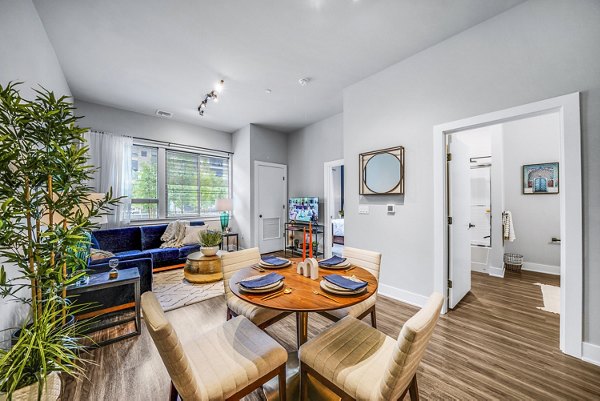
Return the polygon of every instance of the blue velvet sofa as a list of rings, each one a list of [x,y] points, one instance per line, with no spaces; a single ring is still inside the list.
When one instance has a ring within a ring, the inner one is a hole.
[[[159,225],[141,226],[99,230],[92,232],[91,243],[92,248],[100,249],[111,252],[121,261],[144,258],[150,258],[152,261],[152,268],[155,268],[185,263],[188,255],[199,250],[199,245],[190,245],[179,248],[159,248],[162,242],[160,238],[167,228],[167,224]],[[108,262],[108,259],[101,259],[90,262],[90,267],[99,264]],[[189,224],[195,226],[205,225],[203,221],[194,221]]]

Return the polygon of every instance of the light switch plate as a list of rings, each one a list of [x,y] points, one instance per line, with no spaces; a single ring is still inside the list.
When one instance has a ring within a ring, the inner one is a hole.
[[[359,205],[359,214],[369,214],[369,205]]]
[[[393,204],[388,204],[387,207],[387,213],[390,214],[394,214],[395,212],[395,205]]]

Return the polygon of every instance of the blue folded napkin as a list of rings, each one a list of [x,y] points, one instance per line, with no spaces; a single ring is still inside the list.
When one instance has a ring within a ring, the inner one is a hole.
[[[284,265],[288,263],[288,261],[274,256],[264,256],[263,258],[262,256],[262,261],[268,264],[270,264],[276,266],[280,266]]]
[[[250,289],[254,289],[264,287],[275,283],[284,279],[284,276],[274,272],[265,275],[259,278],[251,280],[241,281],[239,283],[242,287]]]
[[[358,290],[367,286],[367,282],[357,282],[336,274],[333,274],[324,276],[325,280],[342,288],[349,290],[354,291]]]
[[[319,265],[325,267],[334,266],[342,263],[346,261],[346,258],[343,258],[338,256],[334,256],[330,258],[319,262]]]

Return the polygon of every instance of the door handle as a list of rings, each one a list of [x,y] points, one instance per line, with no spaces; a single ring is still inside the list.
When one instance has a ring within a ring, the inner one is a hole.
[[[475,227],[475,225],[471,223],[470,222],[468,228],[470,229]]]
[[[259,215],[259,219],[260,218],[264,217],[261,215],[263,214]]]

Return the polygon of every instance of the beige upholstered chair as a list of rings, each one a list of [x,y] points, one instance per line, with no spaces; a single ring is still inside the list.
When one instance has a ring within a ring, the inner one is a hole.
[[[412,400],[418,400],[418,392],[416,372],[432,334],[439,316],[444,296],[438,293],[434,293],[423,308],[405,323],[396,341],[377,330],[352,317],[346,317],[300,347],[302,401],[306,399],[307,373],[328,387],[344,400],[373,401],[402,400],[408,391]]]
[[[260,261],[261,257],[258,247],[245,250],[223,254],[221,258],[224,280],[225,294],[227,306],[227,319],[240,315],[244,316],[259,327],[263,329],[288,315],[290,313],[256,306],[240,299],[231,292],[229,285],[229,280],[235,273],[241,269],[255,264]]]
[[[338,321],[346,316],[350,316],[360,320],[370,314],[372,327],[376,328],[376,293],[366,300],[360,303],[347,308],[338,309],[324,312],[319,313],[333,321]],[[368,270],[379,281],[379,277],[381,258],[381,253],[349,247],[345,247],[343,251],[343,257],[347,258],[350,263]]]
[[[172,380],[170,400],[177,400],[179,396],[185,401],[238,400],[277,375],[279,375],[280,391],[280,399],[285,400],[285,366],[287,359],[287,351],[274,340],[244,317],[239,317],[229,320],[221,326],[199,335],[192,341],[181,343],[174,329],[166,318],[158,301],[152,292],[147,292],[142,295],[141,304],[146,325]]]

